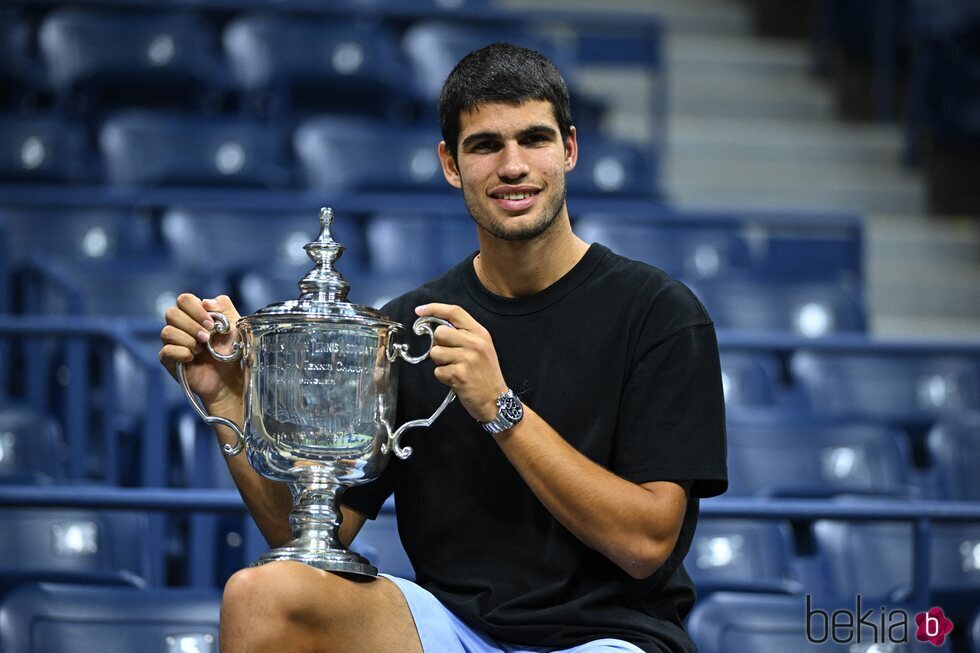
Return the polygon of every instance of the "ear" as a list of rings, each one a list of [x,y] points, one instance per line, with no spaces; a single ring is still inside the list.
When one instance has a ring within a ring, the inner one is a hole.
[[[570,133],[565,143],[565,161],[564,168],[566,173],[567,173],[573,170],[577,162],[578,153],[577,140],[577,133],[575,128],[573,125],[570,129]]]
[[[448,183],[456,188],[461,188],[461,180],[457,164],[455,159],[444,141],[440,141],[438,148],[438,152],[444,176]]]

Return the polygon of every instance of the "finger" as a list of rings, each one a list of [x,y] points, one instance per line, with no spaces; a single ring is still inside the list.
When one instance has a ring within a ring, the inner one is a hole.
[[[204,305],[204,301],[190,293],[181,293],[177,299],[177,307],[205,330],[210,330],[213,325],[213,321]]]
[[[233,326],[240,316],[229,296],[225,294],[221,294],[212,299],[205,299],[202,303],[205,309],[222,313],[229,319]]]
[[[169,370],[173,371],[176,362],[186,363],[185,364],[193,362],[194,358],[194,353],[186,347],[168,344],[162,347],[158,355],[160,360]]]
[[[172,325],[167,324],[161,332],[161,340],[164,345],[172,345],[180,347],[184,347],[195,353],[199,352],[203,345],[196,337]]]
[[[471,343],[474,337],[472,333],[467,331],[457,329],[443,325],[439,325],[433,332],[434,343],[446,347],[464,347]]]
[[[453,347],[448,347],[436,345],[430,351],[429,356],[435,365],[439,367],[455,364],[462,361],[463,348]]]
[[[167,324],[187,334],[198,341],[203,343],[208,341],[210,328],[213,327],[213,322],[209,317],[206,322],[207,326],[197,321],[188,313],[178,306],[170,306],[165,313],[165,317]]]
[[[416,307],[415,311],[417,315],[438,317],[447,320],[458,329],[469,331],[474,331],[478,329],[482,329],[482,326],[463,309],[456,305],[437,303],[430,303]]]

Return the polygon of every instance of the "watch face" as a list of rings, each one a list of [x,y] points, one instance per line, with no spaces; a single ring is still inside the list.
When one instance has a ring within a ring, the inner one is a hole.
[[[500,406],[500,411],[503,416],[511,422],[515,423],[521,420],[523,416],[523,406],[519,399],[513,396],[502,396]]]

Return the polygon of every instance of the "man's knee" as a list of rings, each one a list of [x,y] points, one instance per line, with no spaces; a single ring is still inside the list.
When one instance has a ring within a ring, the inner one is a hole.
[[[342,585],[349,582],[336,575],[293,562],[272,562],[259,566],[240,570],[231,576],[225,585],[222,603],[222,616],[232,618],[239,614],[244,618],[253,618],[257,614],[262,614],[264,619],[274,619],[285,625],[299,625],[306,621],[315,621],[318,627],[328,626],[333,619],[343,619],[350,593],[343,591]]]

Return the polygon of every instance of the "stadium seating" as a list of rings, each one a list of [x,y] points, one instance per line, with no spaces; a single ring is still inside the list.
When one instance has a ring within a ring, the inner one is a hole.
[[[11,182],[75,182],[92,178],[93,161],[84,130],[81,125],[54,115],[23,116],[14,114],[0,115],[0,180]]]
[[[794,353],[790,362],[791,375],[808,400],[813,412],[833,417],[891,421],[916,425],[927,424],[942,416],[980,408],[980,363],[975,356],[917,348],[878,349],[874,351],[862,351],[858,349],[823,350],[802,348]]]
[[[860,594],[870,601],[904,601],[909,599],[913,580],[913,529],[910,523],[877,523],[819,520],[812,525],[819,551],[826,567],[826,595],[844,597]],[[928,590],[931,604],[940,605],[958,621],[967,617],[980,602],[980,523],[948,524],[934,523],[930,535],[930,576]]]
[[[579,195],[611,195],[656,198],[661,195],[657,183],[657,163],[652,157],[649,151],[632,144],[599,137],[594,134],[583,134],[578,137],[580,150],[576,167],[567,177],[568,191]]]
[[[23,404],[4,403],[0,398],[0,483],[31,483],[42,484],[65,480],[67,476],[65,440],[59,424],[49,415]]]
[[[138,586],[162,582],[162,571],[153,566],[146,540],[149,521],[146,513],[45,508],[5,508],[0,511],[0,594],[29,581],[54,580],[60,582],[122,584]]]
[[[761,284],[750,279],[726,278],[690,281],[692,288],[705,306],[718,328],[745,331],[763,331],[788,333],[808,338],[820,338],[843,333],[864,333],[868,326],[863,302],[854,291],[835,283],[797,283],[774,280]]]
[[[972,621],[970,633],[970,639],[972,643],[972,653],[980,653],[980,611],[978,611],[976,616]]]
[[[743,519],[722,519],[700,518],[684,567],[697,585],[699,598],[717,591],[748,591],[794,593],[802,589],[792,567],[793,549],[793,535],[787,523],[759,521]]]
[[[11,108],[35,104],[39,93],[44,90],[43,74],[38,63],[31,55],[31,33],[29,23],[15,7],[7,6],[0,9],[0,107]]]
[[[403,127],[368,119],[335,115],[322,115],[305,120],[294,133],[293,146],[306,183],[313,188],[326,191],[377,190],[448,190],[436,149],[441,137],[432,128]]]
[[[236,278],[246,272],[264,272],[288,269],[296,276],[296,283],[314,265],[303,247],[318,237],[319,225],[315,211],[305,213],[274,211],[234,211],[173,207],[166,211],[161,220],[161,233],[171,257],[180,269]],[[331,236],[346,247],[336,267],[343,272],[348,267],[358,269],[364,266],[365,253],[362,234],[356,219],[338,220],[331,229]]]
[[[728,429],[729,496],[827,497],[848,494],[857,495],[908,496],[911,490],[909,472],[911,464],[910,444],[904,434],[889,428],[870,424],[822,424],[813,420],[787,421],[771,419],[730,423]]]
[[[269,188],[287,185],[290,181],[290,171],[283,158],[284,141],[273,127],[243,120],[207,118],[151,111],[126,111],[109,116],[101,127],[99,137],[107,181],[122,185],[248,186]]]
[[[769,352],[750,352],[726,350],[720,353],[722,384],[726,407],[755,406],[773,407],[782,391],[780,364],[775,355]]]
[[[244,14],[236,18],[225,28],[223,42],[238,84],[244,89],[247,99],[255,109],[272,113],[325,112],[343,112],[360,115],[367,113],[386,119],[404,119],[412,116],[411,73],[392,30],[382,22],[333,16],[328,17],[304,16],[288,17],[283,13]]]
[[[103,586],[79,586],[50,583],[41,583],[21,588],[7,596],[0,608],[0,639],[5,653],[67,653],[81,651],[165,651],[169,653],[218,653],[220,595],[216,590],[108,588]]]
[[[941,496],[947,499],[969,501],[980,501],[980,477],[976,474],[980,466],[980,421],[977,414],[964,414],[942,420],[931,429],[927,437],[927,443],[932,462],[937,472]]]
[[[217,35],[203,14],[191,12],[134,12],[69,6],[57,9],[46,16],[38,31],[38,43],[52,87],[61,106],[72,111],[97,112],[116,106],[177,106],[189,109],[212,108],[220,104],[227,77],[217,44]]]
[[[600,242],[623,256],[651,264],[676,277],[693,280],[708,279],[737,272],[748,272],[751,262],[748,244],[739,236],[737,223],[731,222],[727,225],[707,225],[685,221],[658,221],[647,217],[609,214],[593,214],[579,217],[575,223],[576,233],[587,242]]]
[[[448,269],[479,249],[475,226],[469,217],[455,214],[445,215],[423,215],[404,213],[388,213],[371,216],[366,225],[366,238],[371,269],[382,275],[393,274],[410,274],[423,277],[432,277]]]

